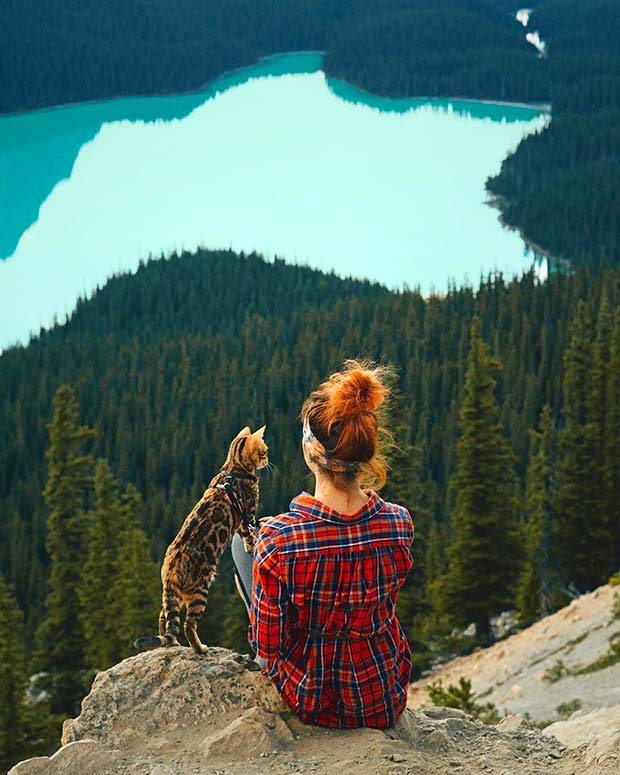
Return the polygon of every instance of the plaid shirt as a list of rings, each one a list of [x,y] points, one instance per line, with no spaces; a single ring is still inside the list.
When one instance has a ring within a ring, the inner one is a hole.
[[[252,602],[250,616],[250,643],[257,654],[267,660],[266,675],[274,682],[286,702],[304,722],[330,727],[390,727],[405,708],[411,663],[410,649],[395,613],[396,598],[413,562],[410,551],[414,527],[407,509],[384,501],[372,491],[366,504],[356,514],[344,517],[305,492],[292,501],[289,513],[262,521],[255,550]]]

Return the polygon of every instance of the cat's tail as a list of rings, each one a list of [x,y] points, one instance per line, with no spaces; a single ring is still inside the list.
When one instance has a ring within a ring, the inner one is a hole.
[[[161,647],[166,647],[174,645],[179,645],[177,639],[167,633],[162,636],[143,636],[134,641],[134,647],[139,650],[142,651],[150,650]]]
[[[178,638],[180,627],[180,606],[176,590],[170,587],[165,587],[163,592],[162,601],[162,607],[159,618],[159,630],[160,634],[156,636],[143,636],[134,641],[134,647],[140,651],[151,650],[160,647],[167,647],[179,645]]]

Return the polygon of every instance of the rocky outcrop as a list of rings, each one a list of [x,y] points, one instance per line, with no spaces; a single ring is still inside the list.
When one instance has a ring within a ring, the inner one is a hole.
[[[508,719],[496,727],[486,726],[458,710],[432,707],[416,711],[407,709],[392,729],[327,730],[302,724],[284,704],[270,682],[245,657],[215,647],[203,656],[179,647],[137,655],[98,675],[88,696],[84,699],[79,717],[65,723],[62,747],[51,757],[40,757],[17,764],[9,775],[247,775],[269,771],[270,775],[334,775],[354,772],[358,775],[443,775],[460,772],[464,775],[568,775],[616,775],[616,768],[591,770],[581,768],[583,751],[571,752],[555,738],[543,735],[521,718]]]
[[[582,751],[586,765],[593,768],[608,764],[616,767],[616,772],[620,772],[620,705],[610,708],[605,708],[592,711],[577,711],[567,720],[553,723],[543,730],[544,735],[553,736],[568,748]]]
[[[94,739],[113,747],[124,746],[174,727],[182,730],[211,725],[232,710],[239,716],[239,711],[257,707],[270,712],[284,711],[285,707],[276,689],[258,671],[257,666],[243,657],[225,649],[213,648],[205,655],[197,655],[190,648],[176,647],[143,653],[128,659],[96,676],[90,694],[83,700],[80,716],[64,723],[62,744],[85,739]]]

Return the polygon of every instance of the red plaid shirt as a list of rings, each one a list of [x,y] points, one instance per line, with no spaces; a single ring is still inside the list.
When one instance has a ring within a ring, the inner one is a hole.
[[[250,643],[257,654],[267,659],[266,675],[274,682],[287,704],[305,722],[330,727],[390,727],[405,707],[411,666],[410,648],[395,613],[396,598],[411,566],[412,520],[406,508],[385,502],[372,491],[366,504],[356,514],[343,516],[305,492],[292,501],[289,513],[262,521],[254,557],[254,578],[250,622]]]

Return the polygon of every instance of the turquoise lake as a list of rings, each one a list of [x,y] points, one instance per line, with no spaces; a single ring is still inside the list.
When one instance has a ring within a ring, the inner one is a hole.
[[[484,183],[523,136],[544,127],[551,116],[536,108],[454,100],[378,99],[323,75],[320,53],[278,55],[222,78],[200,93],[177,96],[120,99],[0,117],[0,348],[27,341],[31,333],[72,311],[78,296],[88,296],[113,273],[136,269],[140,259],[199,246],[249,251],[380,282],[392,288],[419,286],[424,293],[445,291],[449,282],[475,282],[490,270],[516,274],[538,262],[518,234],[501,227],[496,209],[488,206]]]

